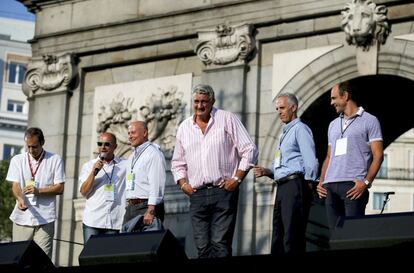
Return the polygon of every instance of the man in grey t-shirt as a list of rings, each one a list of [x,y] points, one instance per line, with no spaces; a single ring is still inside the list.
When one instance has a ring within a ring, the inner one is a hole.
[[[355,102],[352,95],[354,90],[352,83],[348,82],[344,82],[334,86],[331,91],[331,104],[340,115],[330,123],[328,131],[328,145],[327,154],[322,167],[320,181],[317,187],[317,191],[320,198],[326,198],[326,207],[329,227],[332,231],[335,227],[340,216],[360,216],[365,214],[365,208],[368,201],[369,195],[368,191],[380,167],[383,160],[383,143],[381,130],[379,122],[377,118],[367,112]]]

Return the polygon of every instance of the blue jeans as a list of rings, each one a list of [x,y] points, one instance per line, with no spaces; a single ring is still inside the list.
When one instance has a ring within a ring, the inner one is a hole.
[[[331,231],[337,226],[340,217],[349,216],[361,216],[365,215],[365,209],[368,202],[369,196],[369,192],[367,189],[359,199],[352,200],[346,196],[347,191],[349,191],[356,184],[352,181],[346,181],[344,182],[333,182],[325,184],[324,186],[327,191],[327,195],[325,203],[329,227]]]
[[[212,188],[199,189],[190,196],[190,213],[192,221],[193,230],[195,243],[198,251],[198,258],[224,257],[228,257],[232,255],[232,243],[235,226],[237,212],[238,194],[238,189],[234,191],[227,191],[221,188],[216,187]]]
[[[86,244],[89,239],[92,235],[113,234],[118,234],[119,232],[119,230],[106,229],[100,228],[96,228],[90,227],[84,224],[83,225],[83,232],[84,244]]]

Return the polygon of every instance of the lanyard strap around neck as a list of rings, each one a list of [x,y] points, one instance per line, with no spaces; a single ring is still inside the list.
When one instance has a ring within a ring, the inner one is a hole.
[[[44,157],[45,153],[45,151],[43,150],[38,162],[36,169],[33,172],[33,168],[32,166],[30,157],[29,153],[27,153],[28,157],[28,162],[30,170],[32,176],[32,180],[34,180],[37,172],[42,161]]]
[[[113,160],[113,167],[111,172],[111,176],[109,176],[107,172],[106,172],[104,168],[102,168],[105,174],[109,180],[109,184],[113,183],[112,182],[113,175],[115,167],[116,167],[116,163],[114,159]]]
[[[138,148],[139,151],[136,154],[134,151],[134,157],[132,158],[131,165],[131,172],[132,172],[135,165],[138,160],[142,154],[151,144],[149,141],[145,146],[141,147]]]
[[[345,128],[344,130],[343,125],[343,119],[344,119],[342,115],[341,118],[340,123],[341,127],[341,137],[342,139],[345,132],[357,118],[358,116],[357,114],[352,120]]]
[[[290,130],[291,129],[298,123],[295,123],[295,124],[291,126],[291,127],[286,130],[286,132],[283,132],[280,139],[279,145],[279,149],[280,151],[281,147],[283,141],[287,134]]]

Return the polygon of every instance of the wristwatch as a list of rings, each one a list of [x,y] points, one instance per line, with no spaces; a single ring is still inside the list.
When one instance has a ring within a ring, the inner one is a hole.
[[[371,182],[369,180],[365,179],[364,182],[364,183],[367,187],[368,189],[371,188]]]
[[[242,181],[238,176],[235,176],[231,178],[234,179],[236,181],[240,184]]]

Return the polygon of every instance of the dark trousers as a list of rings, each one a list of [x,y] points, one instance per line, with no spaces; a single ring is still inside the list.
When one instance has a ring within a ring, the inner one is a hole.
[[[190,196],[190,213],[192,221],[193,230],[195,243],[198,251],[198,258],[223,257],[228,257],[232,255],[232,243],[235,226],[237,211],[238,196],[239,192],[238,189],[234,191],[227,191],[221,188],[216,187],[212,188],[207,188],[198,190]]]
[[[305,253],[306,249],[306,240],[305,236],[312,196],[312,191],[308,184],[304,181],[303,177],[298,177],[279,185],[278,184],[273,215],[273,229],[271,251],[272,254],[280,254],[284,253],[292,255],[300,255]]]
[[[365,209],[368,202],[369,196],[369,192],[365,191],[362,196],[358,199],[352,200],[346,197],[346,193],[356,184],[352,181],[346,181],[342,182],[328,183],[323,185],[327,191],[327,195],[325,203],[327,215],[328,223],[331,232],[337,225],[339,218],[345,216],[361,216],[365,215]]]

